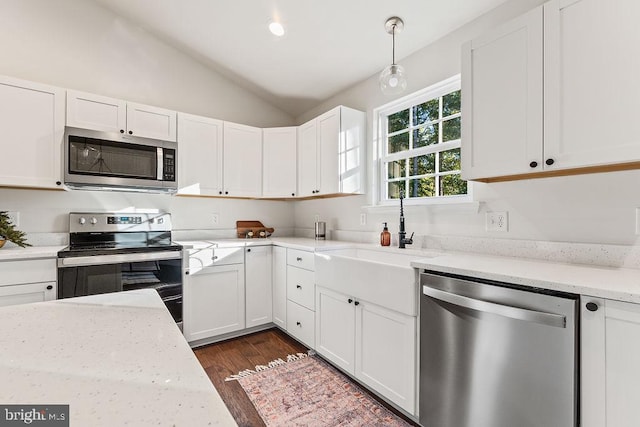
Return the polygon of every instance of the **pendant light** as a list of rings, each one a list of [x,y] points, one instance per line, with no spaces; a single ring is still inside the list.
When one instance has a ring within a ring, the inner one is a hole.
[[[382,71],[379,78],[379,82],[381,90],[384,94],[391,95],[402,93],[406,88],[407,83],[404,69],[402,66],[395,63],[395,34],[403,30],[404,26],[404,23],[400,17],[392,17],[386,20],[385,27],[386,32],[392,35],[392,63]]]

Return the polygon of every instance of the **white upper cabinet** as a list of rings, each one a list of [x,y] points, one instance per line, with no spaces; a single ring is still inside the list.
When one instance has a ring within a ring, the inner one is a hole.
[[[224,122],[223,130],[224,134],[224,151],[223,155],[224,163],[224,195],[238,197],[260,197],[262,192],[262,129],[234,123]]]
[[[365,113],[342,106],[339,106],[298,127],[298,196],[303,197],[343,193],[356,194],[364,194],[366,168],[365,163]]]
[[[632,95],[640,91],[640,59],[631,53],[637,49],[640,37],[636,27],[640,19],[640,3],[633,0],[553,0],[467,44],[463,47],[462,90],[462,153],[463,165],[462,174],[465,179],[492,180],[616,170],[640,167],[640,123],[636,119],[640,113],[640,98]]]
[[[178,117],[179,173],[179,194],[213,196],[222,194],[223,188],[223,122],[215,119],[179,113]]]
[[[541,6],[524,15],[507,23],[485,35],[463,45],[462,68],[462,155],[462,175],[464,179],[471,179],[527,173],[542,169],[543,67],[543,11]]]
[[[98,95],[70,90],[67,93],[67,126],[132,135],[142,137],[172,141],[176,141],[176,111],[134,103]]]
[[[554,160],[550,168],[568,168],[640,161],[640,96],[640,58],[636,53],[640,40],[638,25],[640,21],[640,3],[636,0],[553,0],[544,5],[545,41],[545,161]]]
[[[267,128],[263,129],[263,189],[262,193],[263,197],[294,197],[296,194],[296,185],[297,167],[296,162],[297,140],[297,127],[281,127],[279,128]]]
[[[11,186],[45,188],[57,188],[61,185],[62,163],[62,143],[65,121],[64,108],[65,91],[59,88],[0,76],[0,126],[3,136],[0,145],[5,158],[0,169],[0,186]]]

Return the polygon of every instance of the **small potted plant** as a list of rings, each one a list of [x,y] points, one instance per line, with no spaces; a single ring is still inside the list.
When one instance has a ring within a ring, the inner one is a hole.
[[[10,241],[17,245],[22,247],[31,246],[26,240],[25,233],[16,229],[9,216],[7,211],[0,211],[0,248],[5,245],[6,240]]]

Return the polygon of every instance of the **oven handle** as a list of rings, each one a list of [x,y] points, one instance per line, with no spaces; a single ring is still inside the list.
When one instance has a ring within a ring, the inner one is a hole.
[[[180,251],[169,251],[165,252],[135,253],[105,255],[100,255],[77,257],[58,258],[58,267],[71,267],[97,265],[116,264],[149,261],[179,259],[183,256]]]

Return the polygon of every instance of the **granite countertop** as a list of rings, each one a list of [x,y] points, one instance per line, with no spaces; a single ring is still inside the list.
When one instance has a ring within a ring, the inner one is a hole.
[[[0,402],[7,404],[69,404],[71,426],[188,426],[201,425],[236,426],[235,422],[155,290],[137,290],[0,308],[0,323],[5,326],[0,337]]]
[[[622,268],[560,263],[538,260],[485,255],[469,253],[444,253],[427,258],[417,259],[410,263],[415,268],[424,269],[534,287],[636,303],[640,303],[640,269]]]
[[[57,258],[57,252],[65,248],[67,246],[35,246],[23,248],[15,245],[11,246],[10,247],[8,242],[7,245],[0,250],[0,261],[2,261],[36,259],[49,258]]]

